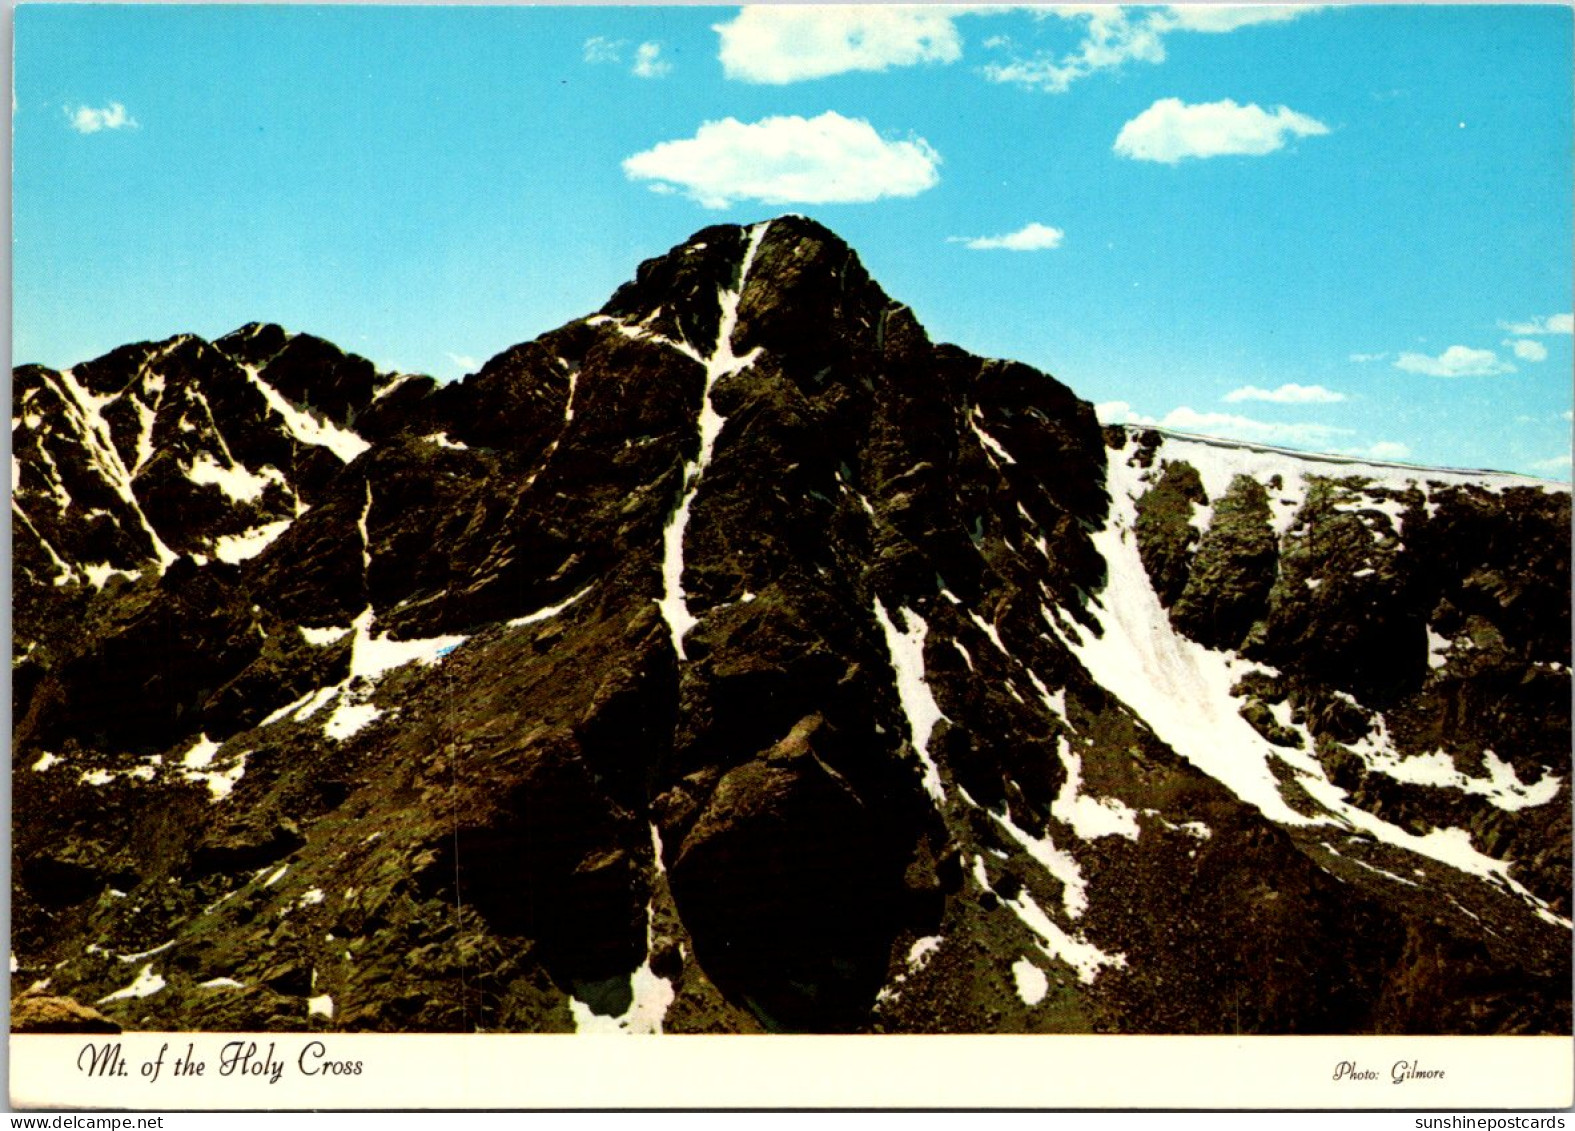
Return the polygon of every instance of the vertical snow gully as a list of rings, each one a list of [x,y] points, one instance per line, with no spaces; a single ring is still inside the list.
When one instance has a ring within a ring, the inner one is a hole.
[[[717,381],[751,365],[760,352],[758,347],[742,357],[734,355],[732,344],[738,308],[755,255],[771,223],[767,221],[753,225],[742,261],[736,290],[719,289],[718,298],[721,314],[716,341],[710,356],[699,359],[705,367],[705,380],[698,416],[700,446],[696,458],[685,465],[681,498],[663,534],[663,596],[657,602],[669,629],[675,651],[680,661],[686,659],[683,639],[699,621],[689,610],[682,584],[683,564],[683,541],[692,505],[725,419],[712,406],[712,392]]]

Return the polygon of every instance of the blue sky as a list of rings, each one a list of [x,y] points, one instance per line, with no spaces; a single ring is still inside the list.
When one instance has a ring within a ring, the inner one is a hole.
[[[705,225],[801,211],[843,234],[892,296],[911,305],[936,339],[1041,366],[1102,407],[1103,415],[1316,450],[1569,477],[1572,386],[1572,9],[1552,6],[1028,9],[705,7],[425,8],[25,5],[16,12],[13,360],[67,366],[127,342],[191,331],[211,338],[256,319],[322,335],[387,367],[457,377],[500,350],[595,309],[639,264]]]

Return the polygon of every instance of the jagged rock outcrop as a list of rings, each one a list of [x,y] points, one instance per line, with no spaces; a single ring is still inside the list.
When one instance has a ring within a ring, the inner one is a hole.
[[[68,372],[23,366],[15,380],[14,975],[96,1006],[125,1028],[712,1031],[1540,1032],[1569,1030],[1568,491],[1422,471],[1406,479],[1268,454],[1225,483],[1189,440],[1098,428],[1091,407],[1044,373],[935,344],[832,232],[799,217],[708,229],[641,269],[599,312],[500,354],[463,383],[384,373],[323,341],[256,324],[222,338],[130,346]]]

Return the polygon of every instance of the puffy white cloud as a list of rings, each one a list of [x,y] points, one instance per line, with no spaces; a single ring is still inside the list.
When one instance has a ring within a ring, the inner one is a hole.
[[[1523,361],[1540,362],[1546,360],[1548,356],[1548,349],[1541,343],[1531,339],[1508,339],[1503,343],[1512,349],[1515,356]]]
[[[1030,222],[1017,231],[997,236],[965,237],[950,237],[948,242],[959,242],[974,250],[994,250],[1029,251],[1053,249],[1060,246],[1064,238],[1064,230],[1035,222]]]
[[[1111,401],[1096,405],[1096,415],[1101,423],[1152,426],[1241,440],[1302,446],[1327,446],[1340,436],[1352,434],[1351,429],[1310,422],[1269,422],[1230,413],[1199,412],[1187,406],[1180,406],[1158,418],[1136,412],[1127,401]]]
[[[777,116],[746,124],[732,118],[704,123],[692,138],[667,141],[626,159],[622,166],[629,179],[650,181],[654,192],[681,191],[705,207],[719,210],[742,198],[770,204],[863,203],[887,197],[911,197],[932,187],[939,182],[940,156],[924,139],[886,140],[868,122],[829,111],[817,117]]]
[[[714,26],[720,37],[720,57],[727,78],[759,83],[782,84],[855,71],[881,71],[894,66],[955,62],[961,55],[961,40],[953,21],[959,10],[941,6],[829,5],[746,5],[732,21]]]
[[[1349,360],[1356,363],[1368,363],[1385,359],[1390,355],[1386,352],[1380,352],[1378,353],[1353,353],[1349,355]]]
[[[1569,313],[1551,315],[1544,318],[1533,318],[1523,322],[1499,322],[1500,328],[1514,335],[1565,335],[1575,333],[1575,315]]]
[[[1260,401],[1285,404],[1335,403],[1347,400],[1344,394],[1319,385],[1304,386],[1296,383],[1286,383],[1273,390],[1262,389],[1251,385],[1236,389],[1224,395],[1223,400],[1228,403],[1237,403],[1245,401]]]
[[[983,71],[990,80],[1058,93],[1066,91],[1071,84],[1098,71],[1118,67],[1128,62],[1162,63],[1166,58],[1165,36],[1177,32],[1227,33],[1249,25],[1289,21],[1318,9],[1313,6],[1183,6],[1151,9],[1092,4],[1059,6],[1042,11],[1068,21],[1086,21],[1082,38],[1073,50],[1064,54],[1042,52],[1026,58],[987,66]]]
[[[1402,352],[1394,363],[1395,367],[1407,372],[1444,378],[1498,375],[1515,372],[1513,365],[1499,358],[1495,351],[1453,344],[1437,357],[1414,352]]]
[[[1556,474],[1562,472],[1568,474],[1572,467],[1572,458],[1570,454],[1565,454],[1534,462],[1530,466],[1536,471]]]
[[[124,105],[118,102],[112,102],[105,108],[95,108],[86,106],[64,107],[71,128],[82,134],[91,134],[104,130],[133,129],[138,128],[138,123],[131,118]]]
[[[1161,99],[1123,126],[1113,146],[1115,153],[1133,159],[1175,164],[1186,158],[1206,158],[1229,155],[1263,156],[1283,148],[1288,138],[1328,134],[1328,127],[1315,119],[1282,106],[1269,113],[1255,104],[1242,106],[1228,99],[1212,103],[1189,105],[1176,98]]]
[[[1129,402],[1117,400],[1095,404],[1096,417],[1101,424],[1152,424],[1157,422],[1151,418],[1141,416],[1135,412]]]
[[[672,64],[660,58],[661,46],[658,42],[645,42],[640,44],[636,50],[635,60],[632,69],[632,74],[642,78],[660,78],[671,72]]]

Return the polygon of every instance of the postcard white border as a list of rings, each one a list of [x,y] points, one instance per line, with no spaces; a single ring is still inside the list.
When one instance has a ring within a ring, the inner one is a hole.
[[[1567,1037],[1450,1037],[902,1036],[595,1037],[514,1035],[133,1033],[121,1035],[12,1035],[10,1098],[16,1108],[179,1110],[486,1108],[529,1109],[598,1108],[1447,1109],[1560,1109],[1575,1103],[1575,1042]],[[220,1075],[230,1042],[256,1045],[248,1073],[238,1061]],[[207,1066],[201,1076],[175,1076],[175,1061],[189,1051]],[[325,1060],[361,1065],[358,1075],[332,1075],[320,1069]],[[100,1052],[100,1073],[91,1072],[92,1051],[119,1046],[117,1059]]]

